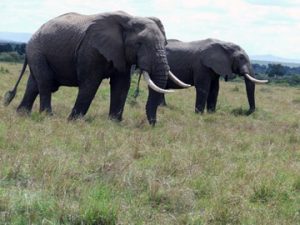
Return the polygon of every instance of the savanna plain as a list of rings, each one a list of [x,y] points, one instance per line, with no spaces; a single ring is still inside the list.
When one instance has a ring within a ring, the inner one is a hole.
[[[31,224],[87,224],[91,225],[126,224],[187,224],[191,225],[210,224],[279,224],[300,224],[300,87],[279,86],[271,84],[256,87],[256,97],[257,111],[249,116],[244,115],[248,106],[243,82],[221,82],[217,113],[200,115],[194,113],[195,92],[193,88],[178,91],[167,96],[168,107],[159,107],[157,127],[153,128],[148,125],[144,108],[147,96],[147,89],[143,81],[141,94],[136,100],[132,97],[136,84],[136,77],[132,81],[132,86],[126,103],[123,122],[119,123],[108,120],[109,98],[109,80],[104,80],[85,118],[74,122],[68,122],[67,118],[75,101],[78,89],[62,87],[53,95],[52,102],[54,115],[50,117],[38,112],[38,99],[30,116],[19,116],[15,111],[23,95],[28,75],[28,71],[19,87],[16,98],[7,108],[0,104],[0,224],[26,225]],[[4,93],[14,85],[22,66],[21,64],[0,63],[0,99],[2,103]]]

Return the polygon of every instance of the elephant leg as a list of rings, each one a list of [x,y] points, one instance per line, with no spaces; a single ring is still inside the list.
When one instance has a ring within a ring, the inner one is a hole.
[[[152,126],[155,126],[156,122],[156,117],[157,109],[162,98],[162,96],[163,94],[157,92],[150,88],[148,88],[149,92],[149,94],[146,106],[146,110],[147,118],[149,122]]]
[[[37,83],[34,77],[33,77],[31,73],[28,79],[26,88],[24,96],[20,104],[17,109],[18,112],[23,112],[30,113],[32,109],[33,104],[39,92]]]
[[[89,79],[79,85],[79,89],[76,101],[71,113],[68,118],[70,120],[74,120],[76,119],[84,116],[88,110],[91,103],[97,91],[102,80],[101,78],[94,77],[93,79]]]
[[[54,74],[48,63],[46,59],[43,55],[37,55],[31,60],[35,62],[35,63],[30,66],[30,68],[33,74],[38,86],[40,101],[40,112],[45,112],[49,114],[53,113],[52,112],[51,103],[51,92],[53,88],[54,78]]]
[[[111,94],[110,103],[109,118],[114,120],[121,121],[124,108],[124,107],[126,100],[130,85],[130,74],[129,72],[125,74],[114,74],[110,79],[110,86]]]
[[[210,76],[209,76],[204,77],[204,78],[196,80],[195,85],[196,91],[196,95],[195,112],[198,113],[203,113],[204,111],[207,100],[210,90],[211,80]]]
[[[166,99],[165,100],[165,95],[163,94],[161,98],[160,104],[158,105],[163,106],[167,106]]]
[[[210,112],[215,112],[216,108],[217,101],[219,90],[219,79],[215,79],[211,81],[211,83],[210,88],[207,100],[207,111]]]
[[[38,111],[43,112],[44,112],[48,114],[52,114],[51,99],[51,90],[47,89],[43,89],[41,90],[40,91],[40,110]]]

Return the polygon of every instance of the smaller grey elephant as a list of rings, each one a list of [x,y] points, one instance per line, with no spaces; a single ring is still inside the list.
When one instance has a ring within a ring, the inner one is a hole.
[[[267,80],[258,80],[254,78],[254,72],[247,54],[242,48],[235,44],[214,39],[208,39],[190,42],[182,42],[174,39],[172,40],[168,40],[168,44],[166,48],[168,62],[171,69],[181,81],[195,86],[196,94],[195,113],[203,113],[206,105],[208,112],[213,112],[216,110],[216,106],[219,89],[219,80],[220,76],[224,76],[226,78],[234,78],[233,74],[237,74],[241,76],[245,77],[245,83],[249,105],[248,115],[249,114],[255,111],[255,83],[267,83]],[[172,81],[168,80],[166,88],[177,89],[181,88]],[[161,105],[166,105],[164,95],[161,102]]]

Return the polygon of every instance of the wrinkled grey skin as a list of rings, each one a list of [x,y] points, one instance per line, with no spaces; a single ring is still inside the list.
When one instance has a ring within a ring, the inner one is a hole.
[[[33,35],[26,48],[26,57],[30,70],[30,74],[24,96],[17,110],[30,112],[38,93],[40,97],[40,111],[52,112],[51,103],[51,93],[57,91],[60,86],[75,86],[79,88],[78,96],[69,118],[74,119],[85,115],[103,78],[110,78],[111,99],[109,113],[109,118],[121,120],[124,107],[130,84],[130,66],[135,63],[140,69],[148,72],[151,78],[158,87],[165,88],[169,69],[167,62],[165,49],[166,41],[164,28],[159,19],[155,18],[134,17],[122,11],[117,12],[89,15],[83,15],[75,13],[64,14],[47,22]],[[162,95],[150,89],[146,107],[146,112],[149,123],[154,125],[156,121],[156,111]]]
[[[253,77],[255,77],[249,58],[245,51],[237,45],[232,43],[222,41],[214,39],[207,39],[203,40],[190,42],[183,42],[176,40],[168,40],[167,51],[167,59],[172,72],[182,81],[188,84],[195,86],[196,94],[195,113],[203,113],[206,105],[208,112],[214,112],[216,109],[217,100],[219,89],[219,80],[220,76],[224,76],[227,78],[225,79],[234,77],[233,73],[242,76],[246,73]],[[255,84],[247,79],[245,79],[245,83],[249,105],[248,115],[249,114],[255,111]],[[177,89],[181,88],[168,79],[167,88]],[[161,104],[166,105],[165,100],[163,96]]]

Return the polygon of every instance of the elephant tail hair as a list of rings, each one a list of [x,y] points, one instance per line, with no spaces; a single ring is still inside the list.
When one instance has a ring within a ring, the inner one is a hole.
[[[4,96],[4,106],[8,106],[10,103],[14,98],[16,94],[17,90],[17,88],[25,72],[28,62],[27,63],[27,59],[25,56],[25,60],[23,66],[23,67],[20,74],[18,79],[13,89],[6,92]]]

